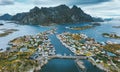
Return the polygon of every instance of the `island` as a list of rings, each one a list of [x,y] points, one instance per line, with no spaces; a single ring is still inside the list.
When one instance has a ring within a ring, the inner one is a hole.
[[[83,26],[77,27],[79,26],[75,27],[68,27],[68,29],[77,30],[84,30],[89,29],[94,27],[90,25],[87,26]]]
[[[117,45],[111,42],[112,43],[114,47],[117,47],[114,50],[113,49],[112,47],[111,50],[109,50],[109,43],[102,44],[102,43],[95,41],[95,39],[91,38],[84,34],[73,33],[65,32],[64,33],[57,35],[57,37],[64,46],[70,50],[76,55],[84,55],[88,57],[88,59],[92,64],[105,71],[112,72],[118,72],[120,71],[119,67],[120,69],[119,60],[120,62],[120,58],[118,54],[114,56],[111,56],[107,53],[109,52],[117,54],[115,53],[118,52],[120,53],[119,51],[120,49],[118,47],[120,45],[116,46]],[[116,49],[116,52],[112,52],[115,51]],[[112,50],[113,50],[114,51],[110,51]]]
[[[46,64],[50,58],[47,57],[50,56],[55,55],[55,49],[51,43],[49,37],[48,39],[48,35],[51,33],[52,35],[53,31],[54,30],[49,30],[51,31],[47,31],[40,33],[39,33],[36,35],[28,35],[19,37],[12,40],[8,43],[9,45],[9,46],[5,52],[0,52],[0,71],[3,72],[18,72],[21,71],[19,72],[23,71],[21,72],[33,71],[31,72],[35,71],[40,70],[42,66]]]
[[[18,31],[18,29],[0,29],[1,30],[0,37],[3,37],[8,35],[16,31]]]
[[[2,23],[0,23],[0,26],[5,25]]]
[[[92,24],[84,26],[76,26],[70,27],[66,27],[67,29],[76,30],[84,30],[93,28],[97,26],[100,26],[101,24],[97,22],[93,22]]]
[[[120,39],[120,36],[114,33],[102,33],[103,36],[109,38]]]
[[[95,26],[101,26],[101,23],[99,22],[92,22],[92,25]]]
[[[114,28],[120,28],[120,26],[111,26]]]

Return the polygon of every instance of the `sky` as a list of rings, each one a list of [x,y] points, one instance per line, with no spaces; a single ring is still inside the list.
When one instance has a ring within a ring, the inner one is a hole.
[[[61,4],[65,4],[71,7],[71,6],[76,5],[81,8],[87,13],[93,16],[98,17],[119,17],[120,15],[120,0],[0,0],[0,15],[7,13],[12,14],[10,15],[15,15],[16,13],[27,12],[31,9],[35,7],[33,6],[44,7],[52,7],[57,6]]]

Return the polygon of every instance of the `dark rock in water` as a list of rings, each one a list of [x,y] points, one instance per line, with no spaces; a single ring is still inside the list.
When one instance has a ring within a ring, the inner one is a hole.
[[[12,16],[9,14],[5,14],[1,16],[0,15],[0,20],[11,20]]]
[[[102,25],[98,22],[95,22],[91,24],[94,26],[100,26]]]
[[[5,24],[0,23],[0,27],[1,26]]]
[[[4,50],[2,49],[1,47],[0,51]]]
[[[97,18],[93,17],[94,22],[102,22],[105,21],[101,18]]]
[[[58,24],[69,23],[73,23],[88,22],[94,22],[94,18],[87,14],[82,11],[81,8],[78,7],[74,5],[72,8],[67,7],[69,6],[63,5],[59,5],[61,6],[53,7],[48,7],[50,8],[43,7],[41,8],[35,7],[28,12],[26,13],[19,13],[13,16],[12,19],[13,20],[17,21],[23,24],[36,24],[45,25]]]

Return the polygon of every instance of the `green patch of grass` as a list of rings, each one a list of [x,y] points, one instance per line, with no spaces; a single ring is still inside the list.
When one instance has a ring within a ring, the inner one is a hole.
[[[23,72],[27,71],[37,65],[39,65],[35,62],[37,61],[31,60],[30,61],[29,56],[32,54],[28,52],[18,52],[14,53],[14,52],[6,54],[5,52],[1,53],[0,54],[0,62],[1,66],[0,64],[0,70],[3,72],[9,72],[7,71],[11,72],[15,71],[13,72]]]
[[[120,44],[108,44],[102,47],[104,48],[104,49],[115,54],[119,54],[115,51],[120,50]]]

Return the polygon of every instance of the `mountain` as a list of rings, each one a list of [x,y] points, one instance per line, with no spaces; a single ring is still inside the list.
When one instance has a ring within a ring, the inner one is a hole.
[[[9,14],[5,14],[1,16],[0,15],[0,20],[11,20],[12,16]]]
[[[12,20],[20,21],[25,17],[27,13],[19,13],[15,15],[12,17]]]
[[[87,14],[82,11],[81,8],[78,7],[74,5],[72,8],[67,7],[69,6],[63,5],[59,5],[61,6],[53,7],[48,7],[50,8],[43,7],[41,8],[35,7],[28,12],[26,13],[19,13],[13,16],[12,19],[13,20],[17,21],[24,24],[36,24],[45,25],[56,24],[69,23],[73,23],[88,22],[93,22],[94,20],[94,18]]]

